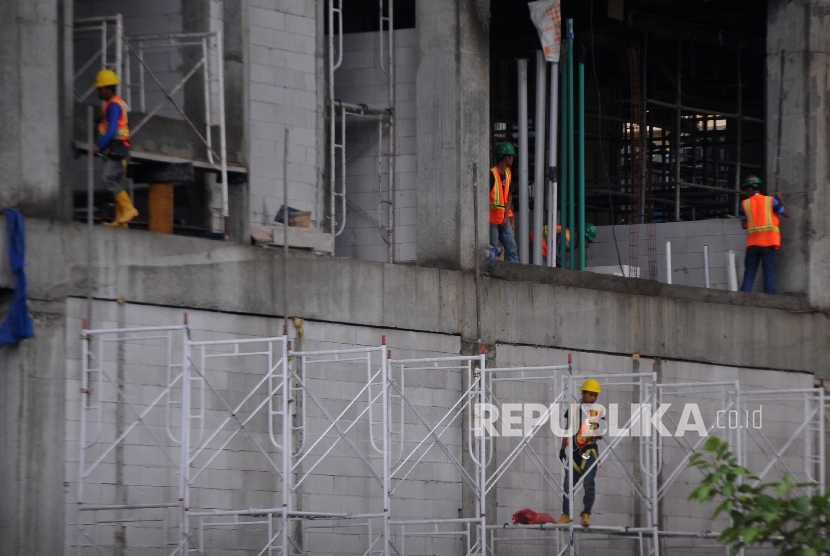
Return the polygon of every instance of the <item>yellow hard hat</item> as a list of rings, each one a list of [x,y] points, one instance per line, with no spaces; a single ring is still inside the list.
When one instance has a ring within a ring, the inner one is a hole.
[[[581,389],[584,393],[585,391],[594,393],[599,394],[601,393],[601,389],[600,385],[598,381],[594,379],[586,379],[582,385]]]
[[[117,86],[119,83],[119,79],[115,72],[109,69],[102,69],[96,74],[95,85],[94,83],[95,88],[99,88],[111,86]]]

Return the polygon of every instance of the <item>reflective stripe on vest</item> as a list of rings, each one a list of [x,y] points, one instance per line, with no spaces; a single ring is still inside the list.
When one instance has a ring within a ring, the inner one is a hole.
[[[594,431],[599,428],[600,411],[596,409],[592,409],[588,411],[588,418],[584,419],[575,437],[575,443],[578,448],[581,449],[588,444],[596,443]]]
[[[512,174],[510,168],[505,168],[505,180],[501,179],[497,166],[491,167],[491,173],[494,177],[495,182],[490,192],[490,224],[501,224],[504,220],[505,203],[506,203],[512,181]],[[512,210],[508,209],[508,217],[512,215]]]
[[[121,107],[121,114],[118,123],[118,128],[113,139],[119,140],[123,142],[125,146],[130,147],[130,131],[128,122],[127,107],[125,102],[118,95],[114,95],[111,99],[104,104],[102,109],[103,117],[98,126],[98,133],[103,136],[106,133],[109,126],[107,119],[107,111],[111,103],[115,102]]]
[[[780,247],[781,240],[778,217],[773,209],[774,198],[756,193],[751,197],[743,201],[742,205],[747,221],[747,247],[755,246],[760,247]]]

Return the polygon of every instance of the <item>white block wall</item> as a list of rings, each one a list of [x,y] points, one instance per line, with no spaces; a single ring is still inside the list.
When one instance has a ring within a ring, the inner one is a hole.
[[[416,29],[403,29],[394,31],[395,53],[395,197],[394,201],[395,259],[398,263],[415,261],[416,222],[416,148],[415,121]],[[386,262],[388,258],[388,247],[381,235],[378,225],[379,214],[378,151],[377,122],[350,117],[347,129],[347,196],[348,200],[345,231],[337,238],[336,255]],[[373,108],[388,108],[388,78],[381,68],[378,32],[345,34],[343,63],[335,74],[335,98],[351,103],[368,105]],[[381,185],[384,199],[388,198],[388,168],[385,156]],[[388,224],[388,207],[383,205],[379,220],[384,226]],[[387,131],[384,135],[384,152],[388,152]]]
[[[251,118],[250,159],[251,223],[255,225],[271,224],[283,201],[284,140],[286,127],[290,128],[289,149],[289,205],[300,210],[311,211],[313,223],[322,227],[324,216],[316,205],[318,182],[316,163],[317,157],[317,111],[316,3],[312,0],[252,0],[250,4],[250,114]]]
[[[654,225],[658,281],[666,283],[666,241],[671,241],[672,265],[672,284],[704,287],[705,286],[703,247],[708,245],[710,288],[729,289],[727,270],[727,251],[735,251],[738,285],[740,289],[743,277],[746,232],[742,228],[738,219],[715,219],[699,221],[660,223]],[[600,226],[595,241],[587,251],[587,267],[619,265],[611,226]],[[648,279],[648,246],[646,226],[640,226],[638,235],[640,276]],[[615,226],[617,243],[623,266],[629,264],[629,248],[630,226]],[[755,291],[763,291],[763,277],[760,269],[756,276]],[[786,249],[786,237],[781,248]]]

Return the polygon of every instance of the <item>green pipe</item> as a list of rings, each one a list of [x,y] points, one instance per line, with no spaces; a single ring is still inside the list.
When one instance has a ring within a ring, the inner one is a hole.
[[[574,43],[573,20],[568,18],[567,23],[568,55],[568,73],[567,80],[568,94],[569,100],[567,109],[568,123],[568,158],[567,162],[569,166],[568,175],[568,222],[570,227],[574,229],[575,219],[575,190],[574,131]],[[568,268],[575,269],[575,238],[572,229],[570,247],[570,255],[568,263]],[[566,229],[563,229],[563,233],[567,233]]]
[[[579,211],[578,232],[577,237],[579,241],[579,270],[584,271],[586,262],[585,219],[585,138],[584,115],[585,110],[584,79],[584,52],[581,52],[578,69],[578,130],[579,130],[577,147],[578,151],[578,195]]]
[[[568,176],[567,153],[568,141],[566,112],[568,103],[568,96],[567,77],[568,59],[566,54],[563,58],[561,66],[562,77],[560,80],[561,85],[560,102],[561,109],[560,126],[561,133],[560,148],[560,161],[559,166],[561,173],[560,182],[561,186],[560,203],[560,224],[563,234],[557,238],[560,262],[562,268],[566,268],[566,250],[565,231],[568,225],[567,218],[567,186]],[[554,237],[556,237],[556,230],[554,230]]]

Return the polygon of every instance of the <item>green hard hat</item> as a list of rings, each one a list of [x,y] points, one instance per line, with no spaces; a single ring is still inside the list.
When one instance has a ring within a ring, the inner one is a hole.
[[[504,155],[515,156],[516,154],[513,144],[510,142],[501,142],[496,145],[495,152],[496,156],[500,156]]]
[[[592,242],[595,241],[596,236],[597,232],[596,226],[588,222],[585,227],[585,238]]]
[[[754,175],[749,175],[743,180],[741,189],[744,189],[750,187],[757,188],[762,184],[762,180],[758,176]]]

